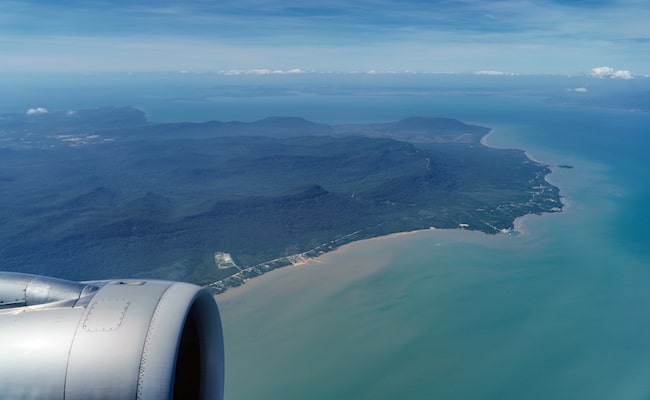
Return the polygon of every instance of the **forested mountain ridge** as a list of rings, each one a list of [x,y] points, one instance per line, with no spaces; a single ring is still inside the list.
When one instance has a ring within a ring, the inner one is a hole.
[[[80,280],[127,276],[188,280],[204,284],[232,277],[220,283],[219,290],[242,279],[290,263],[293,255],[313,256],[351,241],[413,229],[461,227],[490,233],[508,232],[517,216],[561,210],[558,190],[544,179],[550,168],[530,161],[522,151],[492,149],[479,144],[488,129],[445,118],[411,118],[387,124],[334,125],[318,124],[299,118],[270,117],[256,122],[155,123],[147,120],[141,111],[129,107],[43,113],[36,115],[6,115],[0,118],[0,186],[4,197],[0,206],[0,261],[3,269],[61,276]],[[230,253],[235,264],[224,266],[215,261],[221,254]]]

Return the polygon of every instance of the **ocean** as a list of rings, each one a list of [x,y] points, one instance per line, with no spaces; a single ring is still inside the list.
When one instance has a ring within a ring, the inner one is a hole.
[[[519,96],[380,99],[387,107],[392,99],[402,108],[408,103],[417,115],[447,115],[495,129],[486,142],[489,146],[525,149],[532,159],[554,166],[548,179],[560,188],[566,207],[562,213],[524,217],[516,223],[521,234],[492,236],[466,231],[431,231],[354,243],[304,266],[272,272],[218,299],[223,315],[227,357],[226,399],[428,399],[432,398],[485,399],[647,399],[650,395],[650,247],[649,186],[650,113],[592,106],[551,103],[542,98]],[[566,164],[574,169],[557,168]]]
[[[75,108],[108,105],[132,105],[142,108],[153,121],[221,119],[250,121],[272,115],[298,116],[325,123],[382,122],[413,116],[444,116],[492,128],[488,146],[525,149],[529,157],[553,167],[548,179],[560,188],[566,208],[560,213],[524,217],[517,221],[518,235],[491,235],[459,230],[427,231],[353,243],[301,266],[276,270],[217,297],[224,327],[226,358],[226,399],[556,399],[650,399],[650,183],[650,113],[610,106],[600,101],[567,101],[566,91],[585,84],[582,77],[550,84],[525,82],[526,90],[517,89],[524,78],[481,77],[447,85],[448,77],[428,77],[422,88],[415,77],[384,78],[379,91],[375,78],[356,76],[337,87],[331,79],[318,83],[318,91],[309,90],[309,82],[293,82],[289,91],[272,77],[227,79],[184,76],[173,80],[159,78],[129,83],[138,77],[119,78],[119,85],[108,79],[70,77],[58,84],[74,83],[75,88],[65,91],[26,79],[13,89],[4,86],[0,107],[5,113],[30,107]],[[602,98],[626,96],[625,89],[642,81],[614,83],[591,79],[588,94]]]

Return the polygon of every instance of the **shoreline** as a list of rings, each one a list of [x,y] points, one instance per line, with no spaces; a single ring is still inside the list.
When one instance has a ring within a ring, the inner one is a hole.
[[[292,264],[263,273],[254,277],[245,279],[240,286],[229,287],[224,291],[213,295],[217,301],[229,301],[257,288],[266,284],[265,279],[270,280],[281,279],[284,274],[291,274],[298,270],[326,265],[330,262],[330,258],[338,256],[351,251],[355,246],[363,246],[384,241],[392,241],[399,238],[412,237],[428,234],[435,232],[453,234],[459,234],[463,233],[480,235],[481,237],[488,238],[495,236],[521,236],[528,235],[529,231],[526,228],[526,222],[529,218],[540,216],[535,214],[528,214],[516,218],[513,223],[514,229],[507,234],[490,234],[477,230],[473,230],[461,228],[437,228],[433,227],[425,229],[397,232],[386,235],[379,236],[353,241],[345,244],[332,250],[315,257],[305,258],[300,262]]]
[[[399,237],[410,236],[427,232],[438,231],[460,232],[465,231],[481,233],[487,236],[493,236],[479,230],[465,229],[462,225],[457,228],[438,228],[434,227],[394,233],[352,241],[320,254],[314,257],[305,255],[310,251],[286,256],[289,264],[252,276],[242,278],[239,285],[233,286],[225,286],[222,291],[214,294],[215,300],[226,300],[252,289],[251,282],[255,286],[262,283],[262,279],[254,279],[264,276],[268,278],[277,277],[282,270],[289,274],[293,269],[313,266],[315,264],[322,264],[327,263],[326,258],[346,251],[353,245],[372,241],[391,240]],[[527,219],[534,216],[539,216],[543,214],[529,213],[515,218],[512,223],[514,227],[507,231],[500,231],[501,235],[525,235],[529,232],[525,229]],[[500,149],[506,149],[488,144],[489,137],[494,133],[496,128],[491,128],[480,140],[480,145],[491,148]],[[526,158],[533,162],[550,169],[551,165],[538,161],[525,149],[517,149],[523,151]],[[558,211],[545,212],[544,214],[562,212],[567,204],[564,196],[560,196],[562,208]],[[551,170],[544,178],[549,184],[553,185],[547,177],[556,171]],[[229,277],[205,286],[208,287],[226,280],[238,274]],[[251,269],[257,266],[246,268]]]
[[[234,287],[230,287],[222,293],[213,294],[216,300],[226,300],[243,292],[252,289],[251,283],[260,282],[261,284],[262,279],[255,279],[265,277],[270,278],[277,277],[282,270],[288,273],[293,270],[313,266],[316,264],[325,264],[329,261],[326,259],[345,252],[355,245],[361,245],[368,243],[394,239],[398,237],[412,236],[418,234],[435,231],[461,231],[464,229],[442,229],[431,227],[426,229],[398,232],[380,236],[353,241],[340,246],[333,250],[322,254],[316,257],[303,258],[300,262],[290,264],[284,267],[278,268],[257,276],[244,280],[241,285]]]
[[[491,128],[486,134],[482,136],[480,140],[480,144],[486,147],[496,148],[496,147],[488,145],[487,143],[489,136],[491,136],[493,133],[495,129]]]

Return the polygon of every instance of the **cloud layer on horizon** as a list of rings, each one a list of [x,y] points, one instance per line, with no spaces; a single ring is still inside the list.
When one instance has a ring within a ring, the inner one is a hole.
[[[650,17],[650,9],[637,2],[586,4],[555,0],[531,0],[526,2],[461,0],[423,2],[418,0],[362,0],[352,3],[346,1],[244,0],[235,3],[198,0],[190,2],[170,0],[160,4],[142,0],[103,2],[62,1],[45,4],[34,0],[0,2],[0,71],[48,70],[111,71],[180,70],[203,71],[253,70],[288,71],[295,68],[324,71],[386,70],[443,72],[512,71],[520,73],[579,73],[599,64],[622,65],[642,73],[650,73],[650,45],[646,25]]]

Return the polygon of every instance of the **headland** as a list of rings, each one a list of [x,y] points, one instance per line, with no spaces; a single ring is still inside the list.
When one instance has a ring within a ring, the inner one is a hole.
[[[294,117],[273,117],[253,122],[156,123],[147,120],[141,111],[128,107],[55,112],[39,115],[5,115],[0,121],[3,176],[0,182],[8,200],[0,216],[2,258],[7,269],[81,279],[100,279],[115,276],[185,280],[204,285],[219,293],[259,275],[289,265],[297,265],[352,242],[404,232],[432,229],[466,229],[492,234],[512,233],[516,217],[562,210],[559,189],[545,180],[551,168],[528,158],[523,150],[490,148],[483,143],[490,129],[446,118],[409,118],[392,123],[339,125],[320,124]]]

